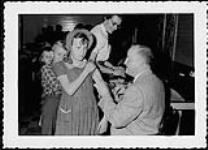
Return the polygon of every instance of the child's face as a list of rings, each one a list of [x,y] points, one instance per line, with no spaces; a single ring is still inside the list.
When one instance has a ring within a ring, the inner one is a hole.
[[[53,58],[53,53],[51,50],[50,52],[44,51],[43,54],[42,61],[46,64],[50,64],[52,62]]]
[[[72,57],[80,61],[81,61],[85,58],[87,50],[87,43],[84,44],[81,38],[74,38],[73,42],[72,47],[71,53]]]
[[[54,50],[54,62],[58,62],[63,60],[66,55],[66,50],[64,48],[57,46]]]

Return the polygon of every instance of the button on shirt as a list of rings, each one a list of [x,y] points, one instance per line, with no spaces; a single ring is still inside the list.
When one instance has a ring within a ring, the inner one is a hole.
[[[100,25],[95,26],[91,31],[94,35],[96,39],[96,45],[93,51],[93,52],[97,54],[96,61],[104,61],[108,60],[111,50],[111,47],[108,42],[108,34],[103,24],[98,24]]]

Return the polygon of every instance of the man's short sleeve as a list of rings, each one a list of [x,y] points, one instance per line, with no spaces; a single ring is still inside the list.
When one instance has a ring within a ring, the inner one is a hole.
[[[94,36],[96,43],[96,45],[94,49],[93,48],[93,52],[97,54],[100,49],[102,48],[102,46],[101,42],[102,44],[101,40],[102,42],[102,37],[100,31],[99,29],[98,31],[98,27],[96,27],[92,29],[91,32]]]

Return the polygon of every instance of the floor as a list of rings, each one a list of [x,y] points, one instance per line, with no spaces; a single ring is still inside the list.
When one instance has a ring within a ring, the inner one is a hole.
[[[29,116],[24,117],[20,122],[19,127],[19,135],[41,135],[41,127],[38,125],[40,116],[38,112],[36,112],[34,113]]]
[[[35,112],[29,116],[24,118],[20,121],[19,128],[19,135],[41,135],[41,127],[39,126],[39,122],[40,116],[38,112]],[[180,134],[178,135],[194,135],[194,120],[192,116],[194,116],[194,112],[192,111],[187,111],[189,112],[185,112],[182,118],[181,126],[180,130]],[[165,134],[168,135],[172,135],[172,130],[167,130],[169,131]],[[103,136],[104,135],[109,135],[110,133],[109,129]],[[174,123],[169,120],[168,123],[169,125]],[[173,118],[171,120],[174,121]]]

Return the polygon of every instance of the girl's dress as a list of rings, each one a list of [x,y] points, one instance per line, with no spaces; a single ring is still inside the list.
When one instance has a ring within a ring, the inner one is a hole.
[[[52,65],[44,65],[41,69],[41,82],[43,89],[42,98],[42,102],[41,121],[41,133],[44,135],[50,135],[54,134],[55,130],[56,121],[57,109],[59,104],[61,92],[61,86],[54,73],[52,69]]]
[[[57,114],[56,132],[54,133],[57,135],[95,135],[97,131],[96,132],[99,120],[99,117],[97,104],[96,99],[94,95],[93,87],[92,74],[89,74],[85,79],[81,85],[77,90],[72,96],[68,95],[63,89],[62,92],[62,96],[60,102],[59,108]],[[53,69],[57,76],[63,75],[66,74],[68,78],[69,82],[71,82],[77,79],[80,75],[84,69],[85,68],[75,68],[75,67],[71,69],[67,68],[63,61],[56,64],[55,65]]]

